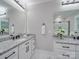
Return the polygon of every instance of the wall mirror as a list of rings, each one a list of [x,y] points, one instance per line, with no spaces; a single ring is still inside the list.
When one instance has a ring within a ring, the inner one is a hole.
[[[55,33],[53,34],[58,35],[60,33],[61,33],[65,36],[68,36],[70,31],[69,28],[70,24],[69,26],[70,23],[71,22],[66,19],[68,18],[63,18],[65,17],[58,15],[60,16],[57,16],[53,22],[54,26],[54,31]]]
[[[0,33],[1,35],[6,34],[12,35],[13,34],[18,34],[22,33],[22,34],[26,33],[26,20],[27,22],[26,17],[26,12],[25,8],[26,10],[25,0],[0,0]]]
[[[9,6],[7,6],[9,5],[5,3],[4,0],[3,0],[1,1],[0,2],[0,35],[9,35],[9,19],[7,14]]]
[[[74,30],[79,33],[79,15],[76,15],[74,18],[74,23],[75,27]]]
[[[0,35],[8,35],[9,33],[9,22],[8,18],[4,17],[0,17]]]
[[[54,35],[57,35],[58,31],[61,29],[64,31],[63,35],[66,36],[70,36],[75,35],[75,32],[78,32],[79,34],[79,10],[74,10],[70,11],[66,11],[58,12],[54,15],[54,22],[53,20],[54,24],[53,22],[54,26],[53,25],[54,29]]]

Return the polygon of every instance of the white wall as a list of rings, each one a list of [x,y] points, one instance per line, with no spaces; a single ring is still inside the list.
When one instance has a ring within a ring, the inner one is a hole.
[[[15,30],[15,34],[18,33],[25,33],[26,31],[26,17],[25,13],[22,12],[15,9],[10,9],[8,12],[9,22],[10,20],[10,27],[13,23],[14,24]]]
[[[37,48],[40,49],[49,50],[49,51],[53,50],[53,39],[52,34],[53,36],[52,32],[53,34],[53,18],[55,11],[56,13],[57,7],[58,7],[57,2],[56,2],[50,1],[52,2],[49,2],[41,4],[30,6],[27,13],[27,31],[28,33],[32,33],[37,35]],[[46,24],[47,30],[47,34],[46,35],[42,35],[41,32],[41,27],[43,22],[47,23]]]

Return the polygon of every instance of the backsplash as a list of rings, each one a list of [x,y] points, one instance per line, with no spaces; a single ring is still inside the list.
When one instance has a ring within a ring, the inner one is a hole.
[[[0,42],[6,41],[9,40],[13,40],[17,39],[22,38],[24,34],[15,34],[11,35],[4,35],[0,36]]]

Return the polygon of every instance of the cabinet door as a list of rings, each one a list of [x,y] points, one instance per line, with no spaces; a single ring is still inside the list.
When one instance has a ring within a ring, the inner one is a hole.
[[[18,59],[18,48],[14,48],[14,49],[6,53],[1,56],[0,55],[0,59]]]
[[[32,54],[32,42],[33,41],[29,40],[29,51],[27,53],[27,58],[30,59]]]
[[[76,52],[76,54],[75,57],[76,55],[75,59],[79,59],[79,52]]]
[[[36,40],[32,39],[30,41],[30,45],[32,52],[35,48],[35,41]]]
[[[54,48],[57,49],[69,51],[75,51],[75,45],[66,44],[56,43],[55,45],[54,43]]]
[[[23,44],[19,46],[19,59],[28,59],[29,46],[29,42],[30,41],[26,42]]]
[[[33,53],[34,55],[35,45],[35,38],[31,38],[33,39],[29,40],[29,49],[30,49],[28,53],[28,57],[29,59],[32,58]]]

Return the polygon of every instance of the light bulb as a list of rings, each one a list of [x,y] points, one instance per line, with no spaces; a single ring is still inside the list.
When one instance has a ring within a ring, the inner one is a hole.
[[[62,21],[61,17],[57,17],[59,18],[56,18],[55,22],[61,22]]]
[[[7,8],[0,6],[0,14],[3,14],[7,12]]]

